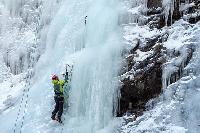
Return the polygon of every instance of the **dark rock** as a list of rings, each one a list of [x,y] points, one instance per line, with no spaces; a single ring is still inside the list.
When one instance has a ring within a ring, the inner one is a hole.
[[[163,65],[166,61],[166,57],[174,58],[179,57],[186,56],[185,60],[176,66],[179,69],[170,75],[172,76],[169,78],[167,83],[171,83],[175,82],[182,77],[184,67],[187,66],[193,55],[194,49],[192,45],[189,46],[185,52],[186,53],[181,53],[181,51],[171,50],[166,49],[162,44],[164,42],[168,39],[168,34],[164,33],[163,35],[158,35],[152,38],[146,38],[144,42],[139,40],[136,41],[135,47],[130,50],[130,55],[126,58],[127,64],[127,68],[128,68],[126,72],[130,72],[130,76],[122,80],[121,95],[119,102],[118,116],[122,116],[122,115],[127,113],[132,114],[136,117],[142,114],[143,111],[146,110],[146,103],[151,99],[157,97],[161,93],[162,83],[162,69]],[[151,28],[161,28],[166,25],[162,7],[160,8],[162,5],[160,0],[148,0],[148,10],[146,14],[148,19],[148,26]],[[179,2],[182,3],[186,0],[176,0],[175,7],[173,13],[169,12],[169,16],[168,20],[167,25],[170,25],[181,18],[182,16],[199,11],[200,5],[200,0],[190,0],[190,2],[195,2],[195,6],[193,6],[181,12],[179,10]],[[143,52],[153,51],[151,55],[148,56],[145,60],[141,61],[134,61],[135,57],[140,56],[136,53],[137,49]],[[197,23],[200,19],[200,15],[193,17],[192,16],[188,19],[190,23]],[[188,72],[189,74],[189,69]]]
[[[135,47],[130,50],[131,55],[132,54],[138,49],[140,42],[139,38],[138,40],[137,38]]]
[[[120,110],[118,110],[118,116],[122,115],[128,111],[138,115],[142,113],[145,109],[145,105],[148,100],[155,97],[160,94],[162,86],[162,63],[164,63],[164,61],[157,61],[161,59],[162,53],[161,55],[162,49],[162,45],[158,44],[154,47],[154,54],[148,57],[148,58],[141,62],[132,64],[132,69],[138,70],[134,75],[134,79],[127,78],[122,81],[123,83],[121,91],[120,108]],[[152,41],[152,42],[155,46],[156,41]],[[132,106],[132,109],[130,109],[130,102]],[[130,67],[129,65],[129,69],[130,71]]]
[[[145,41],[146,39],[146,44],[142,46],[139,47],[140,50],[144,52],[149,51],[151,50],[153,46],[157,43],[161,43],[165,41],[166,39],[167,41],[168,35],[167,33],[163,33],[165,34],[155,36],[151,38],[146,38]]]
[[[200,19],[200,1],[198,0],[191,0],[190,3],[194,2],[195,4],[188,7],[188,8],[181,12],[182,17],[184,15],[188,17],[187,19],[189,23],[193,24],[197,23]],[[195,14],[196,12],[196,16]]]
[[[151,8],[153,9],[149,9],[147,12],[148,17],[149,16],[153,15],[160,14],[162,13],[162,9],[161,11],[162,8]]]
[[[148,10],[146,14],[147,16],[151,16],[148,20],[150,28],[161,28],[165,26],[165,20],[164,16],[162,12],[163,12],[163,9],[161,8],[162,6],[162,1],[160,0],[148,0],[147,5]]]
[[[130,71],[131,70],[133,65],[133,61],[134,55],[132,54],[130,55],[126,58],[128,67],[128,71]]]
[[[194,24],[198,22],[199,20],[200,22],[200,13],[198,16],[192,17],[189,18],[189,23]]]
[[[151,99],[156,97],[161,93],[162,85],[162,65],[166,62],[165,55],[166,48],[165,48],[160,44],[156,44],[153,49],[154,53],[146,59],[145,60],[138,63],[134,63],[132,67],[132,69],[136,71],[135,72],[133,76],[133,78],[126,78],[122,80],[123,84],[121,90],[121,97],[119,107],[120,105],[120,110],[118,110],[118,116],[122,116],[124,114],[128,111],[129,113],[133,113],[137,116],[141,114],[145,110],[146,110],[145,106],[147,102]],[[187,65],[192,57],[194,51],[194,47],[193,46],[189,46],[186,51],[185,56],[187,57],[186,60],[183,60],[183,63],[179,64],[179,66],[177,66],[179,69],[171,75],[170,80],[166,83],[173,83],[180,79],[182,76],[184,67],[187,66]],[[169,51],[174,55],[169,55],[173,57],[182,56],[183,53],[182,53],[175,51]],[[131,104],[131,109],[130,106],[130,102]]]
[[[173,20],[172,21],[173,23],[181,18],[181,14],[179,10],[180,6],[179,7],[180,0],[176,0],[175,5],[174,11],[172,17]]]
[[[155,8],[163,6],[162,5],[162,1],[160,0],[148,0],[147,5],[148,8]]]

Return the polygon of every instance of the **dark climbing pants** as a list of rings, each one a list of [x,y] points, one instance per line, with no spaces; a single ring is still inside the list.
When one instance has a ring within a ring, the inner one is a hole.
[[[54,97],[55,103],[56,103],[55,108],[52,113],[52,116],[54,119],[57,113],[57,117],[60,118],[61,118],[63,111],[64,97],[60,97],[56,96]]]

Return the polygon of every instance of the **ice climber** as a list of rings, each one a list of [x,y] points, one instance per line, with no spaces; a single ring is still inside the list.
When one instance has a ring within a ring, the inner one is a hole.
[[[53,74],[52,81],[52,82],[55,94],[54,98],[56,105],[55,103],[55,108],[52,113],[52,117],[51,115],[52,120],[56,120],[61,123],[62,123],[61,118],[63,112],[64,98],[64,86],[66,82],[67,84],[67,80],[59,80],[58,76],[54,75]]]

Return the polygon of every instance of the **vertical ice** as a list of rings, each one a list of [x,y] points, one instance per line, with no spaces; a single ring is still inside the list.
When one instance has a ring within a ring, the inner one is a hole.
[[[165,21],[166,25],[169,17],[170,17],[171,22],[169,23],[172,24],[172,17],[174,9],[174,5],[176,1],[177,0],[162,0],[162,6],[164,7],[165,19]]]
[[[8,121],[0,126],[5,128],[2,132],[13,132],[13,124],[16,132],[28,132],[32,133],[39,132],[59,132],[63,128],[53,126],[49,123],[51,114],[51,110],[53,107],[53,90],[51,84],[50,77],[52,73],[61,73],[62,65],[64,64],[73,57],[74,65],[70,98],[69,97],[70,107],[68,113],[63,116],[65,124],[63,132],[78,133],[83,133],[112,132],[114,124],[112,126],[113,114],[115,110],[115,102],[118,85],[118,72],[120,68],[122,43],[121,42],[121,32],[118,26],[118,0],[60,0],[61,4],[56,15],[53,17],[51,12],[45,12],[40,16],[41,26],[45,27],[44,31],[40,32],[43,42],[46,38],[45,53],[40,58],[35,71],[35,77],[33,80],[33,86],[27,89],[24,101],[26,105],[17,112],[17,110],[21,107],[20,102],[16,108],[11,111],[9,116],[2,116],[1,120],[7,119]],[[26,0],[0,0],[5,5],[11,16],[17,16],[22,4],[26,3]],[[45,9],[49,11],[52,7],[58,7],[60,6],[54,6],[55,2],[54,0],[38,0],[45,3]],[[85,26],[85,16],[87,16],[87,23]],[[42,41],[39,45],[44,45]],[[48,17],[51,22],[50,24],[48,21]],[[19,118],[17,114],[20,114]],[[17,121],[13,120],[17,118]]]
[[[25,132],[42,132],[46,130],[50,132],[57,132],[62,128],[48,127],[47,129],[46,125],[40,126],[36,129],[30,127],[34,127],[39,123],[46,123],[46,120],[50,120],[51,111],[48,109],[52,107],[51,102],[53,97],[49,90],[44,88],[50,88],[51,83],[49,77],[53,73],[60,73],[62,64],[65,64],[73,55],[74,59],[74,62],[71,85],[71,91],[69,100],[70,104],[70,107],[67,115],[63,115],[64,121],[65,121],[64,132],[77,133],[94,133],[104,131],[106,126],[107,133],[112,132],[112,128],[108,128],[108,126],[113,119],[113,114],[115,106],[114,103],[116,96],[118,85],[118,72],[120,68],[121,57],[121,51],[122,47],[120,29],[118,26],[118,0],[66,0],[62,2],[61,6],[49,27],[47,35],[46,50],[44,54],[39,61],[35,77],[40,77],[40,75],[46,75],[42,78],[31,88],[30,97],[30,103],[28,109],[28,113],[25,120],[25,124],[22,131]],[[87,23],[85,26],[85,16],[87,16]],[[30,107],[37,105],[34,109]],[[29,116],[35,116],[34,119]]]
[[[117,1],[115,0],[108,1],[104,0],[99,0],[91,3],[91,8],[87,11],[88,20],[87,24],[85,28],[85,48],[82,52],[79,58],[76,62],[74,66],[72,81],[72,90],[70,100],[71,104],[70,113],[81,126],[77,129],[82,132],[91,133],[95,133],[99,129],[103,128],[108,125],[110,120],[112,120],[113,106],[113,101],[115,97],[118,82],[117,81],[117,76],[119,68],[121,46],[120,45],[120,31],[117,24],[118,15],[116,10],[117,6]],[[68,130],[73,131],[74,130]]]

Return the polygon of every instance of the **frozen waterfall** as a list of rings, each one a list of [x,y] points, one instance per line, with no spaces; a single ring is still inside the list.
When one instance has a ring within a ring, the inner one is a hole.
[[[9,116],[5,115],[2,116],[1,120],[8,119],[8,121],[0,126],[5,128],[5,133],[13,132],[27,133],[25,132],[34,133],[51,133],[55,132],[78,133],[95,133],[100,132],[109,133],[114,132],[114,127],[116,127],[118,122],[114,117],[116,105],[116,100],[119,82],[118,77],[118,72],[120,68],[122,44],[121,37],[122,37],[120,28],[118,25],[118,0],[95,0],[62,0],[59,9],[48,28],[48,32],[40,32],[44,34],[47,33],[45,53],[40,58],[35,71],[35,76],[31,84],[34,86],[24,90],[21,102],[15,109],[11,111]],[[63,114],[64,126],[57,125],[51,121],[50,116],[54,105],[53,96],[53,91],[50,78],[53,73],[61,74],[63,69],[67,63],[73,64],[73,68],[71,84],[71,88],[69,100],[70,106],[67,113]],[[87,23],[85,26],[85,16],[87,16]]]

